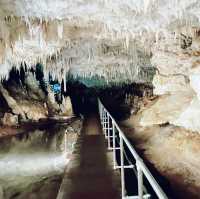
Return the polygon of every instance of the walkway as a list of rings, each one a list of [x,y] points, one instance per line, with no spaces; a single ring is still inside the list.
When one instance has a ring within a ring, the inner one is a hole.
[[[85,118],[82,133],[79,139],[74,152],[74,158],[66,170],[60,190],[57,199],[119,199],[121,190],[120,185],[120,180],[118,172],[113,170],[112,163],[112,153],[107,151],[106,142],[103,135],[98,118],[95,114]]]

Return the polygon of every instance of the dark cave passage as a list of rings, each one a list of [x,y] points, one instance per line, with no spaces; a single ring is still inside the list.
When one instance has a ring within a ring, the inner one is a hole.
[[[105,106],[115,119],[120,120],[128,118],[132,113],[133,109],[137,111],[139,104],[143,97],[148,96],[152,96],[152,87],[148,85],[142,84],[132,84],[128,85],[116,86],[105,88],[101,88],[87,87],[83,84],[77,82],[72,84],[68,84],[67,89],[72,102],[73,109],[75,114],[79,115],[80,114],[87,115],[91,113],[98,113],[98,97],[102,101]]]
[[[95,113],[99,112],[98,111],[98,95],[97,91],[93,88],[88,88],[82,84],[76,83],[74,84],[72,84],[68,85],[69,96],[70,96],[72,103],[73,110],[76,115],[81,115],[79,114],[86,115],[96,112]]]

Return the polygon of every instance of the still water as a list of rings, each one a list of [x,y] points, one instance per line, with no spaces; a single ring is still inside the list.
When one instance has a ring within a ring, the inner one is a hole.
[[[20,199],[30,198],[31,199],[37,198],[46,199],[56,198],[57,193],[60,185],[65,168],[69,161],[69,157],[73,150],[73,144],[76,140],[77,136],[76,130],[71,133],[65,134],[67,129],[73,129],[73,124],[57,124],[48,126],[46,129],[38,129],[18,135],[6,138],[0,139],[0,199],[9,199],[13,198]]]

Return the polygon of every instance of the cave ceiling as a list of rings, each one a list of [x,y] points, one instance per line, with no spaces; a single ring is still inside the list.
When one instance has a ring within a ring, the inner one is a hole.
[[[69,73],[74,77],[79,76],[87,78],[97,76],[104,78],[107,81],[128,81],[138,82],[149,81],[148,74],[141,75],[141,70],[148,71],[148,69],[153,67],[150,62],[151,55],[151,51],[153,44],[159,41],[160,37],[166,37],[170,33],[181,31],[190,32],[195,31],[199,25],[200,13],[200,0],[52,0],[0,0],[0,78],[7,78],[9,70],[14,66],[18,68],[22,64],[26,63],[29,68],[39,62],[43,64],[46,76],[51,72],[54,76],[61,80]]]

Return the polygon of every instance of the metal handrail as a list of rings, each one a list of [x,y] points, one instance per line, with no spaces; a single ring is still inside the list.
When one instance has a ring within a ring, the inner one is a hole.
[[[101,122],[105,136],[108,141],[108,149],[112,150],[113,152],[114,169],[120,168],[121,174],[121,185],[122,199],[140,199],[149,198],[151,194],[145,193],[144,195],[144,192],[146,192],[143,181],[143,175],[144,175],[155,192],[159,199],[168,199],[168,198],[151,173],[143,161],[124,134],[114,119],[104,106],[98,98],[99,113],[100,115]],[[138,195],[136,196],[127,196],[125,192],[125,178],[124,169],[129,169],[134,167],[134,165],[124,165],[124,155],[125,151],[124,148],[124,144],[126,145],[129,151],[130,151],[136,162],[136,168],[138,183]],[[117,166],[116,153],[117,150],[120,150],[120,165]],[[119,147],[116,147],[116,139],[117,133],[118,131],[119,138],[120,140]],[[111,121],[113,123],[110,123],[110,119]],[[112,143],[112,147],[111,148],[111,143]],[[112,130],[112,135],[111,133]],[[112,138],[112,142],[111,141]]]

